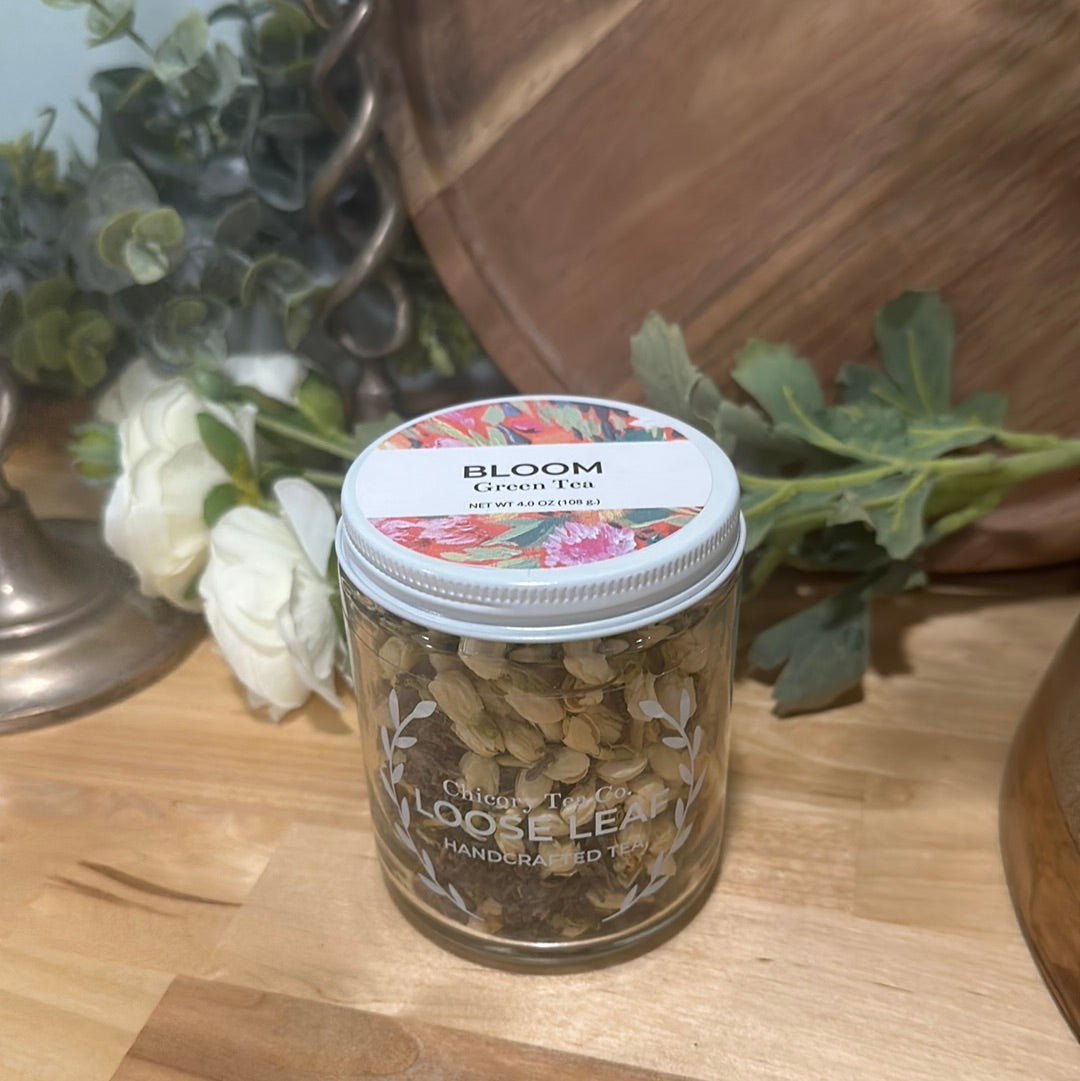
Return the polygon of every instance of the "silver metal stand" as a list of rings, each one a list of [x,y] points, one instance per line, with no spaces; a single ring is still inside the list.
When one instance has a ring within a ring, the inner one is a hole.
[[[204,631],[201,619],[160,602],[141,596],[128,568],[109,554],[100,541],[98,523],[70,520],[36,521],[23,495],[8,486],[0,469],[0,734],[56,723],[129,694],[163,675],[186,655]],[[0,467],[15,424],[17,406],[14,379],[0,362]]]

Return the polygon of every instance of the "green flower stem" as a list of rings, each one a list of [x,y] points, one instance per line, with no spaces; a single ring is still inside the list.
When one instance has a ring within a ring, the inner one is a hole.
[[[153,57],[154,51],[147,41],[132,28],[129,28],[125,33],[128,38],[149,56]],[[97,0],[89,0],[89,5],[106,17],[110,17],[111,13]]]
[[[1007,456],[984,454],[940,459],[923,463],[913,477],[912,487],[932,476],[939,478],[925,511],[927,520],[933,523],[927,539],[928,545],[975,522],[997,506],[1011,489],[1033,478],[1080,466],[1080,439],[1065,439],[1055,436],[1017,437],[1034,449]],[[778,516],[754,564],[749,583],[750,595],[758,592],[800,538],[830,525],[832,507],[815,507]],[[897,468],[874,468],[851,474],[829,477],[764,478],[744,474],[739,476],[746,487],[774,488],[773,494],[745,513],[748,520],[801,491],[841,491],[847,483],[880,479],[897,473]],[[897,496],[865,501],[866,508],[890,505]]]
[[[331,454],[351,463],[360,450],[345,438],[337,439],[308,430],[284,420],[259,413],[256,417],[256,426],[261,430],[278,435],[305,446]]]
[[[755,560],[750,571],[746,585],[746,598],[755,596],[785,561],[792,545],[801,534],[797,532],[785,531],[771,536]]]
[[[1009,456],[988,453],[947,457],[921,463],[921,470],[931,476],[946,478],[984,479],[992,485],[1010,487],[1035,477],[1080,465],[1080,439],[1034,436],[1028,437],[1012,434],[1015,439],[1030,440],[1031,449]],[[848,473],[784,478],[766,477],[740,472],[739,479],[744,490],[763,489],[783,492],[783,498],[802,492],[824,492],[841,490],[848,485],[861,485],[912,469],[914,462],[898,458],[894,464],[877,466]],[[751,518],[773,507],[776,501],[770,498],[747,511],[747,517]]]
[[[1064,443],[1075,442],[1074,440],[1064,440],[1056,435],[1023,433],[1000,429],[994,432],[995,440],[1008,450],[1020,452],[1027,451],[1053,449]]]
[[[927,542],[930,546],[937,541],[973,523],[998,506],[1005,494],[1004,489],[983,493],[964,505],[938,518],[928,532]]]

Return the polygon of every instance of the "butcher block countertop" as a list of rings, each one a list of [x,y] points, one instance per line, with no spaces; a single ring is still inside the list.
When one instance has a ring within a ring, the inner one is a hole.
[[[875,616],[874,665],[861,699],[819,714],[782,721],[771,715],[768,688],[746,675],[737,684],[732,779],[724,861],[717,887],[697,917],[670,941],[627,963],[564,975],[522,975],[478,966],[431,945],[395,910],[377,870],[351,703],[342,717],[319,703],[274,726],[252,716],[209,640],[160,682],[118,704],[60,726],[0,737],[0,1079],[11,1081],[322,1081],[372,1077],[476,1079],[563,1078],[827,1079],[831,1081],[1076,1081],[1080,1051],[1039,976],[1011,909],[998,849],[998,789],[1007,750],[1024,704],[1079,611],[1077,571],[1066,569],[1003,579],[955,579],[882,605]],[[68,485],[41,456],[17,453],[9,472],[48,513],[73,504]],[[820,584],[787,578],[750,615],[760,622]]]

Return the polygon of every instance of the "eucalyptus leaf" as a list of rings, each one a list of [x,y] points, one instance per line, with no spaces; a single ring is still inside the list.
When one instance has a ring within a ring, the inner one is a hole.
[[[131,238],[134,225],[142,212],[137,209],[131,209],[114,214],[98,230],[95,240],[95,250],[98,257],[105,266],[115,269],[123,269],[125,247]]]
[[[233,198],[249,191],[251,184],[248,164],[244,156],[238,152],[214,154],[204,165],[199,177],[197,190],[200,199],[208,201],[212,200]]]
[[[169,273],[170,265],[168,256],[160,246],[152,242],[140,241],[132,237],[125,245],[123,251],[124,267],[138,285],[147,285],[160,281]]]
[[[20,294],[14,291],[7,291],[0,295],[0,343],[5,342],[10,336],[14,334],[25,318],[25,308],[23,299]]]
[[[214,366],[222,362],[226,355],[226,332],[230,319],[230,312],[226,304],[216,298],[202,295],[175,297],[158,310],[149,329],[146,344],[151,353],[167,364],[178,366]]]
[[[209,23],[202,11],[192,10],[174,24],[154,52],[153,69],[157,77],[166,84],[181,77],[193,69],[208,52],[210,41]]]
[[[258,199],[252,197],[241,200],[226,208],[218,219],[214,229],[214,239],[218,244],[239,249],[248,246],[258,233],[260,222],[260,211]]]
[[[76,293],[75,284],[67,276],[57,276],[35,282],[26,293],[24,308],[26,318],[33,318],[53,308],[65,309]]]
[[[92,0],[85,13],[85,23],[91,46],[98,46],[115,40],[129,33],[134,25],[135,0]]]

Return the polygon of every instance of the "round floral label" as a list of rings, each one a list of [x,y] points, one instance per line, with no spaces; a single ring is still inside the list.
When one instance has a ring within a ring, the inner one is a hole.
[[[520,569],[573,567],[621,557],[661,541],[687,525],[708,501],[712,472],[700,450],[664,416],[643,408],[565,399],[517,398],[462,407],[426,416],[389,434],[366,461],[355,482],[360,505],[374,528],[399,545],[433,558],[479,566]]]

